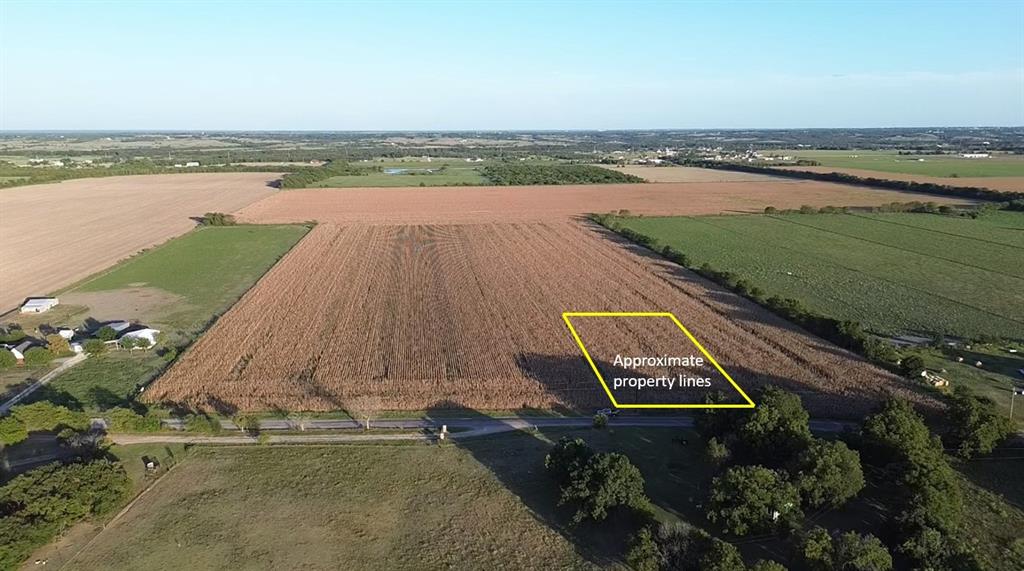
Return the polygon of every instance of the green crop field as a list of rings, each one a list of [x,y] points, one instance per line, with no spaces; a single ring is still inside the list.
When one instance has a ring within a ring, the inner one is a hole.
[[[619,220],[623,225],[688,254],[695,264],[708,263],[717,269],[732,271],[770,294],[794,298],[821,314],[859,321],[871,331],[882,334],[917,333],[978,337],[986,335],[1020,339],[1024,337],[1024,214],[1004,211],[974,219],[925,214],[863,214],[628,218]]]
[[[99,292],[135,287],[157,288],[181,297],[184,303],[160,321],[184,330],[193,330],[204,325],[212,316],[225,310],[300,239],[304,236],[309,228],[295,225],[268,226],[240,225],[236,226],[201,228],[117,265],[113,269],[76,286],[70,291],[85,292]]]
[[[488,182],[475,167],[449,167],[444,169],[431,172],[421,171],[411,171],[401,174],[389,174],[382,172],[376,172],[364,175],[345,175],[332,177],[316,183],[311,187],[324,188],[375,187],[443,186],[456,185],[484,185]],[[436,167],[403,167],[394,168],[438,168]]]
[[[960,177],[993,177],[1024,176],[1024,156],[997,155],[984,159],[968,159],[953,155],[900,155],[894,152],[847,150],[840,151],[824,150],[790,150],[786,151],[773,151],[772,154],[793,156],[799,159],[809,159],[819,162],[821,166],[828,167],[864,169],[885,172],[911,174],[940,177],[949,177],[953,175]]]

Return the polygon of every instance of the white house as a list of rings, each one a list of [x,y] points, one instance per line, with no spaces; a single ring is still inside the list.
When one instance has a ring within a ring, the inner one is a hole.
[[[189,161],[185,163],[185,167],[199,167],[200,163],[197,161]]]
[[[60,328],[58,331],[58,335],[63,338],[67,340],[72,340],[75,334],[74,329],[67,328]]]
[[[120,337],[120,340],[128,339],[143,340],[148,343],[148,347],[152,347],[157,342],[156,338],[160,331],[152,328],[144,328],[126,333]]]
[[[107,327],[111,328],[114,332],[119,333],[127,329],[133,325],[127,321],[113,321],[102,324],[101,328],[103,327]]]
[[[40,297],[38,298],[31,298],[27,299],[20,309],[20,313],[41,313],[47,311],[60,303],[57,297]]]
[[[959,155],[963,158],[972,159],[976,159],[989,158],[990,154],[986,152],[969,152],[967,153],[962,153]]]
[[[39,345],[33,340],[29,339],[22,342],[15,346],[10,348],[10,350],[19,363],[24,362],[25,354],[31,347]]]

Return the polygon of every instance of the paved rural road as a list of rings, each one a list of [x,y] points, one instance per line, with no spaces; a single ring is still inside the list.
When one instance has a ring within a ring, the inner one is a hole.
[[[437,430],[443,425],[459,431],[448,434],[451,439],[463,439],[534,428],[581,427],[592,426],[592,417],[548,418],[495,417],[491,418],[451,418],[423,420],[383,420],[370,422],[373,429],[419,430],[428,429]],[[267,434],[265,440],[270,443],[325,443],[398,440],[431,441],[437,438],[436,434],[420,433],[386,434]],[[138,434],[116,434],[109,434],[109,439],[118,444],[164,443],[219,444],[251,444],[259,442],[255,436],[247,435],[213,436],[190,434],[156,433]],[[693,417],[620,417],[611,419],[609,427],[666,427],[689,428],[694,425]],[[304,423],[307,431],[338,430],[358,430],[362,424],[353,420],[311,420]],[[819,432],[839,432],[856,428],[857,424],[840,421],[817,420],[810,423],[812,430]],[[286,420],[263,420],[261,430],[299,430],[298,422]],[[232,423],[225,421],[223,425],[226,430],[238,430]],[[172,426],[180,426],[180,422],[168,424]]]
[[[87,354],[83,353],[79,353],[63,362],[55,369],[51,371],[35,382],[21,391],[9,400],[0,405],[0,415],[6,414],[13,406],[17,404],[39,388],[45,385],[61,373],[83,361],[87,358]]]

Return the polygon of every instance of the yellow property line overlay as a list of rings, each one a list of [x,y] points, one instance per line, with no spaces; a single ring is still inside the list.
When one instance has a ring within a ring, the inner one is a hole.
[[[563,312],[562,317],[573,337],[614,407],[624,409],[703,409],[722,408],[745,409],[754,408],[755,404],[743,390],[719,364],[713,357],[671,312]],[[616,400],[571,321],[571,317],[658,317],[670,319],[700,351],[717,370],[745,400],[746,404],[722,404],[718,403],[692,404],[620,404]]]

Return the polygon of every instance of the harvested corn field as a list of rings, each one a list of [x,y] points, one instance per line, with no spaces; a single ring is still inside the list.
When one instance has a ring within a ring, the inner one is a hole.
[[[314,189],[292,190],[280,193],[242,209],[239,214],[241,220],[254,223],[291,223],[311,221],[342,223],[384,222],[418,224],[559,220],[583,214],[625,210],[644,215],[684,215],[762,212],[765,207],[798,208],[802,205],[876,206],[897,201],[933,201],[935,196],[813,181],[768,180],[760,182],[680,183],[532,186]],[[967,201],[943,198],[942,203],[962,203]]]
[[[852,355],[798,330],[752,304],[671,265],[648,256],[599,229],[564,221],[526,224],[318,226],[274,268],[146,393],[146,398],[220,411],[281,409],[321,411],[370,407],[376,410],[419,410],[435,408],[514,409],[521,407],[589,407],[609,404],[561,319],[562,311],[672,311],[744,388],[752,389],[771,382],[802,393],[809,410],[824,417],[861,416],[887,390],[921,400],[900,386],[900,381]],[[663,350],[680,340],[663,338],[666,329],[627,324],[612,324],[607,334],[623,341],[622,351]]]

